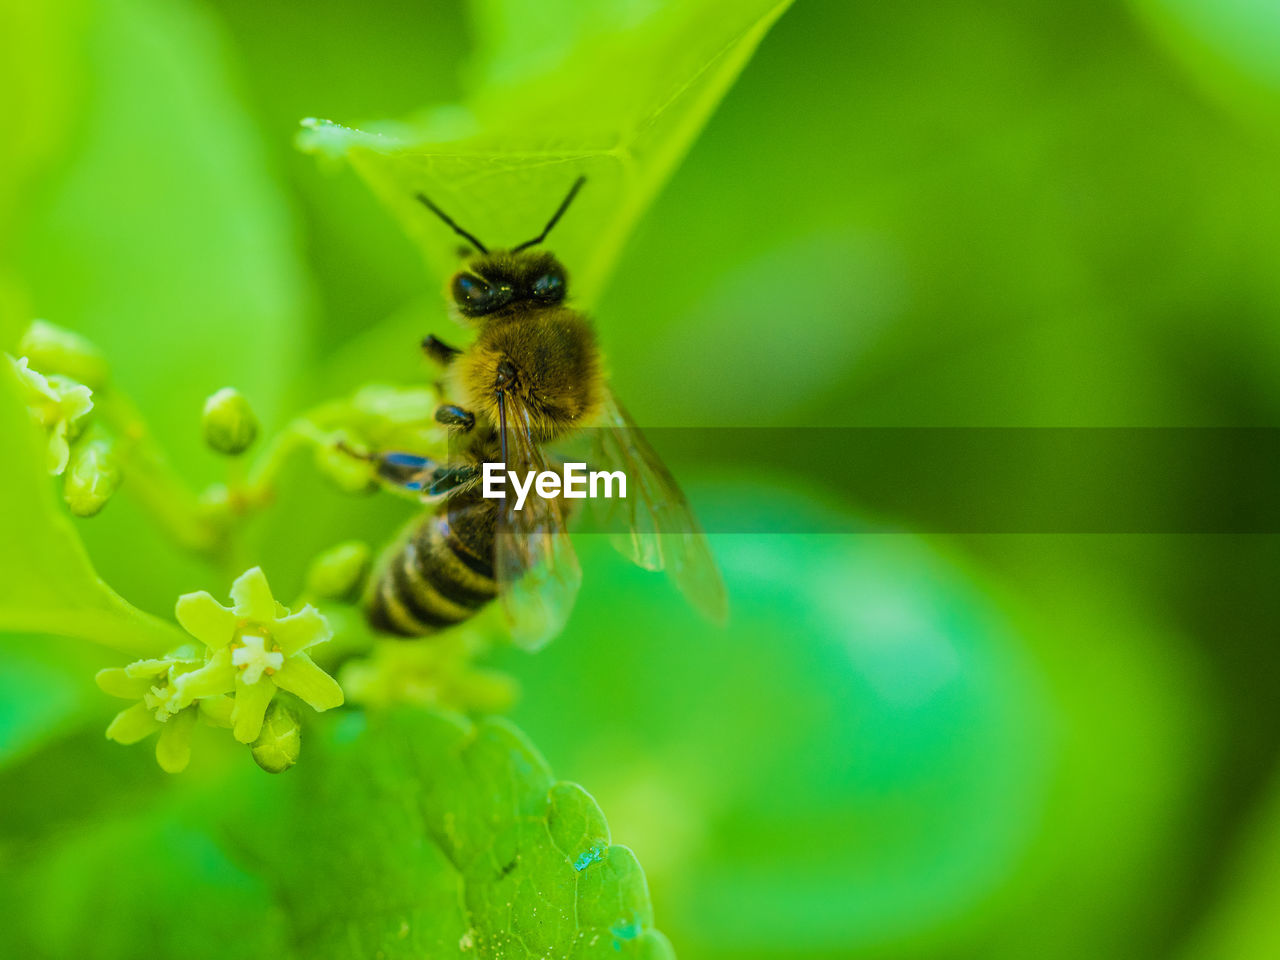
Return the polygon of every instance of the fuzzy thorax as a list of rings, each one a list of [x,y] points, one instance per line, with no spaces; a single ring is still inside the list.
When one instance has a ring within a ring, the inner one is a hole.
[[[451,370],[455,395],[465,398],[466,407],[496,427],[499,419],[497,397],[500,388],[506,393],[508,425],[516,429],[519,412],[526,411],[536,442],[547,442],[585,424],[597,413],[601,399],[600,360],[594,331],[584,316],[563,306],[532,310],[517,310],[506,316],[488,318],[473,345],[457,358]]]

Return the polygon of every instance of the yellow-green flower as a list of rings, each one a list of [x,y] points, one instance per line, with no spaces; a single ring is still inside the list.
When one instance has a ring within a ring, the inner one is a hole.
[[[199,668],[202,661],[196,657],[194,648],[186,648],[167,657],[137,661],[125,667],[104,669],[95,676],[98,686],[110,695],[139,701],[117,714],[106,731],[106,737],[126,745],[136,743],[159,731],[156,753],[157,762],[167,772],[178,773],[189,763],[191,734],[197,719],[219,726],[230,726],[230,716],[233,705],[229,696],[215,696],[175,709],[176,682],[183,676]]]
[[[261,732],[264,715],[278,688],[291,692],[320,712],[343,704],[343,694],[339,684],[312,661],[306,650],[331,638],[332,633],[324,617],[309,604],[294,614],[275,600],[262,569],[255,567],[238,578],[231,587],[232,607],[225,607],[204,591],[184,595],[177,600],[176,617],[185,630],[208,647],[208,659],[203,666],[175,677],[170,709],[181,709],[202,698],[234,692],[234,703],[230,717],[235,738],[244,743],[253,743]]]
[[[32,419],[48,432],[47,464],[50,474],[59,475],[66,469],[70,452],[70,440],[75,438],[81,419],[93,408],[92,393],[88,387],[61,376],[46,377],[29,367],[26,356],[16,359],[8,358],[22,386],[25,402]]]

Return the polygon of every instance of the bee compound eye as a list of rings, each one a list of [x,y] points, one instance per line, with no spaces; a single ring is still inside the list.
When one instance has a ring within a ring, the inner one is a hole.
[[[493,287],[481,278],[472,274],[460,273],[453,279],[452,290],[455,301],[461,306],[475,310],[483,310],[491,304],[495,297],[495,291]]]
[[[565,281],[563,275],[557,272],[552,272],[540,276],[533,285],[533,292],[536,297],[543,299],[559,299],[564,296]]]

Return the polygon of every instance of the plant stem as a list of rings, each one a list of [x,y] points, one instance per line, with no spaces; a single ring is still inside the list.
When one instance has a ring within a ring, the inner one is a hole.
[[[276,479],[288,460],[300,447],[324,441],[324,437],[311,420],[304,415],[289,424],[272,439],[251,469],[241,490],[245,511],[260,509],[274,500]]]
[[[99,391],[96,397],[99,415],[117,437],[116,452],[126,478],[126,487],[170,537],[186,549],[201,553],[215,553],[223,542],[223,532],[202,509],[197,497],[173,469],[136,408],[126,397],[110,389]]]

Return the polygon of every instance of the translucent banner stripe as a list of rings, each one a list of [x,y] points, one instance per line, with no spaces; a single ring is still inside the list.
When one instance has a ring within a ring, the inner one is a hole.
[[[1280,428],[652,428],[644,433],[688,492],[707,533],[796,533],[902,531],[949,533],[1128,533],[1249,534],[1280,533]],[[814,494],[816,501],[843,503],[850,509],[804,513],[740,508],[744,477]],[[609,531],[626,527],[625,511],[590,502],[574,508],[579,529]],[[591,469],[605,467],[591,431],[584,431],[571,443],[552,448],[563,459],[587,463]]]

